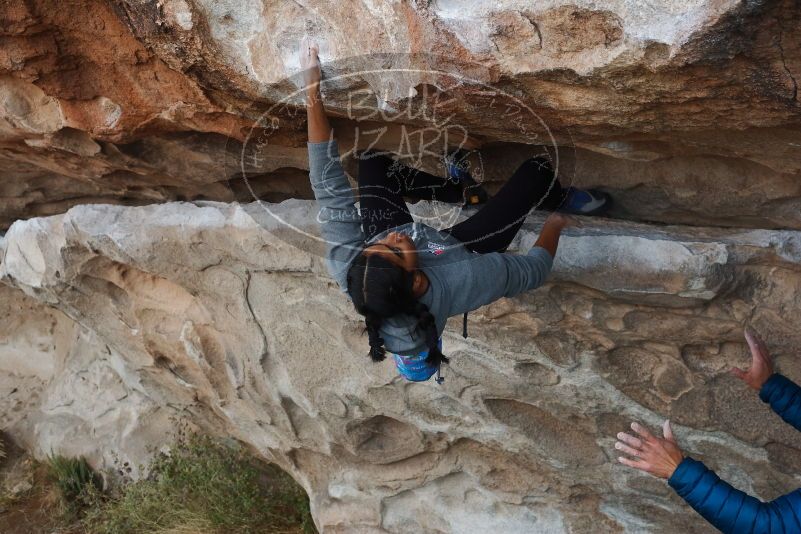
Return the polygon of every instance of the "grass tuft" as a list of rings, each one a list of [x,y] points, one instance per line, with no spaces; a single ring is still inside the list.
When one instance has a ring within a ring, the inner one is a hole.
[[[86,510],[97,502],[102,486],[102,482],[100,478],[91,468],[85,458],[71,458],[50,454],[44,464],[46,475],[56,490],[54,498],[59,502],[64,521],[77,520]]]
[[[230,533],[314,533],[307,495],[287,474],[275,467],[256,460],[242,447],[233,448],[207,437],[193,435],[179,441],[169,453],[158,453],[150,465],[148,478],[125,484],[102,502],[87,510],[84,520],[86,531],[99,534],[138,534]]]

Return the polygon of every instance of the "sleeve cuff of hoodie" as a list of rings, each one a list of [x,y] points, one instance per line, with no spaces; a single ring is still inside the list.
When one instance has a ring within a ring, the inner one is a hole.
[[[554,260],[548,251],[544,247],[535,246],[530,249],[526,255],[539,259],[543,262],[547,269],[546,275],[549,274],[552,269]]]
[[[769,404],[771,402],[771,398],[775,393],[779,392],[788,386],[794,384],[789,379],[775,372],[763,385],[759,392],[759,396],[762,401]]]
[[[668,479],[668,483],[679,495],[683,496],[683,490],[687,489],[688,485],[693,485],[703,475],[706,470],[706,466],[702,463],[688,456],[684,458],[674,471],[670,478]]]
[[[337,141],[335,138],[330,140],[323,141],[317,142],[307,142],[307,146],[310,152],[315,151],[323,151],[320,153],[325,154],[327,148],[330,146],[337,147]]]
[[[333,159],[339,162],[339,153],[337,141],[334,139],[332,140],[317,142],[307,142],[310,175],[320,181],[323,177],[323,172]]]

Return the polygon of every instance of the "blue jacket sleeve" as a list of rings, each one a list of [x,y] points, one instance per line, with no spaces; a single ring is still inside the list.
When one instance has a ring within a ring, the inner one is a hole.
[[[528,290],[538,287],[544,283],[552,268],[553,259],[544,248],[534,247],[526,255],[520,255],[505,253],[492,253],[482,254],[470,262],[468,279],[463,281],[465,286],[456,287],[448,296],[448,317],[471,311],[490,303],[502,297],[511,297]]]
[[[785,421],[801,432],[801,387],[785,377],[779,374],[774,374],[765,383],[761,389],[759,395],[764,402],[769,403],[772,409]]]
[[[364,241],[360,215],[355,205],[355,198],[350,184],[341,166],[337,142],[333,140],[316,143],[307,143],[309,155],[310,182],[319,207],[317,220],[321,227],[322,237],[326,244],[326,259],[328,271],[344,292],[347,288],[347,271],[351,262],[361,251]]]
[[[669,485],[697,512],[714,526],[724,533],[739,534],[753,533],[786,534],[801,532],[801,489],[767,502],[763,502],[740,491],[723,481],[702,463],[688,457],[682,461],[668,481]]]

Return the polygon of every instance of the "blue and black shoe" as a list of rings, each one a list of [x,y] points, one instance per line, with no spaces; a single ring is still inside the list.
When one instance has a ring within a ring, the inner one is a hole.
[[[562,212],[577,215],[599,215],[605,213],[611,206],[611,198],[607,193],[594,189],[584,190],[569,186],[566,190],[566,198],[558,210]]]
[[[470,163],[468,159],[468,153],[464,151],[459,150],[447,154],[444,159],[448,177],[454,183],[461,184],[463,193],[464,206],[471,206],[483,204],[488,200],[489,196],[484,187],[473,178],[470,172]]]

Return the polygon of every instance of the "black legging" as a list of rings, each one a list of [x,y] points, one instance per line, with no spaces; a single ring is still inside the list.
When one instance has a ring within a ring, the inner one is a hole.
[[[554,175],[550,162],[545,157],[536,157],[523,162],[495,196],[489,199],[479,211],[466,220],[444,231],[457,238],[470,250],[481,253],[504,251],[508,247],[532,208],[556,210],[564,199],[564,190]],[[414,221],[402,196],[429,200],[434,199],[446,202],[463,202],[462,187],[449,179],[435,176],[406,166],[386,156],[373,153],[364,153],[359,156],[358,178],[360,209],[363,230],[368,239],[384,231]]]

